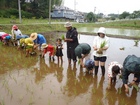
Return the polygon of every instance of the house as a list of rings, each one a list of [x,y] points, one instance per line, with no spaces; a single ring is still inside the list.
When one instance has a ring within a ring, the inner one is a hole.
[[[84,21],[84,18],[82,12],[77,12],[67,7],[61,6],[54,6],[54,7],[51,13],[51,17],[57,19],[64,19],[77,20],[83,19]]]

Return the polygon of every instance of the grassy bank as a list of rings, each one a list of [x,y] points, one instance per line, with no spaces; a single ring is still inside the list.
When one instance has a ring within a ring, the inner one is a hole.
[[[22,19],[22,23],[20,25],[19,23],[19,19],[10,19],[0,18],[0,31],[5,31],[3,32],[11,33],[11,28],[13,24],[17,24],[19,28],[22,32],[22,33],[27,34],[31,34],[32,32],[36,32],[41,33],[55,31],[66,31],[66,29],[64,27],[64,22],[66,21],[58,20],[50,20],[54,23],[52,24],[48,25],[48,20],[46,19]],[[83,27],[100,27],[102,26],[110,28],[117,28],[134,29],[140,29],[140,20],[126,20],[122,21],[117,21],[101,23],[73,23],[73,26],[78,28]]]

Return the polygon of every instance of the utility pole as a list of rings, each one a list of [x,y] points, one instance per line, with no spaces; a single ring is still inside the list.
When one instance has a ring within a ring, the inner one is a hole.
[[[18,4],[19,12],[19,21],[21,24],[21,9],[20,4],[20,0],[18,0]]]
[[[49,0],[49,26],[51,23],[51,0]]]

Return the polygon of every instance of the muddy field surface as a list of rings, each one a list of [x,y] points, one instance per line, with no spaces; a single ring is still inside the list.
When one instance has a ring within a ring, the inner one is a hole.
[[[116,85],[112,85],[112,89],[107,91],[107,85],[108,81],[107,76],[107,72],[108,64],[112,61],[117,61],[122,64],[126,56],[134,54],[140,57],[140,45],[134,47],[134,40],[128,39],[114,38],[110,37],[110,46],[107,52],[108,56],[106,64],[106,72],[105,77],[100,76],[102,75],[99,67],[99,72],[97,77],[91,74],[85,73],[85,69],[81,68],[79,64],[74,67],[73,65],[69,66],[68,65],[66,54],[66,44],[67,43],[63,42],[64,47],[63,52],[64,56],[63,57],[64,62],[62,64],[58,64],[56,59],[53,63],[53,61],[49,61],[49,57],[48,52],[45,56],[45,58],[41,58],[38,55],[29,57],[25,57],[25,54],[23,50],[17,50],[16,47],[0,45],[0,101],[0,105],[140,105],[140,91],[138,91],[134,88],[130,88],[129,94],[125,94],[123,85],[121,79],[117,79]],[[80,43],[88,43],[92,47],[94,36],[88,35],[79,35],[78,37]],[[49,33],[45,34],[48,43],[55,44],[55,40],[57,37],[61,37],[62,33]],[[133,75],[131,73],[129,80],[130,82],[133,78]],[[90,58],[93,59],[92,53],[94,49],[92,49]],[[125,50],[120,50],[121,47]]]

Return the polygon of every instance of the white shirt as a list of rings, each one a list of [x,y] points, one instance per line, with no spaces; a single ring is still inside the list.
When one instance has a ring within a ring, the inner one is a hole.
[[[98,36],[97,36],[94,38],[93,45],[94,46],[98,48],[100,48],[101,43],[103,43],[105,41],[106,42],[105,47],[109,47],[110,42],[108,37],[106,36],[103,38],[102,38]],[[98,54],[96,49],[93,53],[93,55],[98,57],[107,56],[106,51],[107,50],[103,50],[103,54]]]
[[[112,67],[116,65],[117,67],[118,65],[120,69],[124,67],[116,61],[111,62],[108,66],[108,77],[113,77],[112,72]],[[121,74],[121,71],[120,72]]]
[[[12,35],[13,39],[15,35],[16,36],[20,35],[21,37],[22,34],[20,30],[18,29],[17,31],[12,29],[11,33],[12,31]]]

